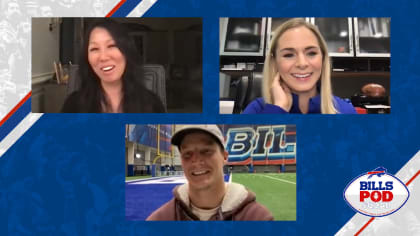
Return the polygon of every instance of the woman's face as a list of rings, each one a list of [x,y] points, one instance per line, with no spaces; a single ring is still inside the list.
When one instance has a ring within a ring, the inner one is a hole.
[[[124,56],[117,46],[115,41],[110,34],[105,28],[97,27],[92,30],[90,34],[88,48],[88,60],[91,67],[95,73],[100,79],[102,84],[105,83],[111,83],[120,82],[126,66],[126,60]]]
[[[317,39],[314,33],[304,26],[293,28],[286,31],[280,36],[277,42],[276,57],[276,66],[281,78],[291,90],[293,92],[297,94],[307,93],[316,94],[316,84],[321,75],[322,69],[322,64],[323,56]]]

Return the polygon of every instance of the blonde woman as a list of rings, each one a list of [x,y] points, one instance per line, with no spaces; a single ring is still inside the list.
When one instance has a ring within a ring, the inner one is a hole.
[[[245,114],[274,113],[280,114],[285,113],[300,113],[304,114],[311,113],[334,114],[356,114],[354,107],[349,103],[339,98],[332,95],[330,76],[330,63],[327,46],[322,36],[316,27],[301,18],[294,18],[284,23],[275,30],[270,46],[269,54],[266,56],[263,73],[264,78],[262,88],[263,98],[258,98],[249,104],[243,112]]]

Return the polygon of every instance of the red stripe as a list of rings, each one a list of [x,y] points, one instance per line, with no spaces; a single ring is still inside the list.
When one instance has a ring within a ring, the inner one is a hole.
[[[420,173],[420,170],[404,185],[408,186]]]
[[[281,159],[279,160],[254,160],[253,163],[255,165],[268,165],[285,164],[296,164],[296,160],[294,159]]]
[[[250,157],[249,159],[248,157],[245,161],[233,162],[228,162],[227,165],[246,165],[250,163],[251,161]]]
[[[373,216],[359,231],[354,235],[357,236],[371,223],[375,218]]]
[[[112,16],[115,12],[116,11],[122,6],[120,5],[122,5],[127,1],[125,0],[121,0],[106,16],[107,17],[108,17]]]
[[[384,171],[375,171],[371,172],[368,172],[368,174],[373,174],[384,173]]]
[[[374,217],[372,217],[357,233],[354,235],[356,236],[360,234],[374,219]],[[420,175],[420,170],[404,185],[408,186],[414,179]]]
[[[0,127],[17,111],[31,96],[31,91],[14,107],[0,122]]]

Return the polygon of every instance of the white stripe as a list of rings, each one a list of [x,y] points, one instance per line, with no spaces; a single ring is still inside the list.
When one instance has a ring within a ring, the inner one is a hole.
[[[187,182],[186,178],[183,176],[175,176],[173,177],[166,177],[162,178],[162,177],[151,179],[146,179],[142,181],[133,182],[129,182],[129,184],[134,185],[138,185],[157,184],[183,184]]]
[[[264,175],[260,175],[262,176],[273,179],[284,182],[292,184],[296,184],[295,185],[297,184],[294,182],[289,181],[277,178],[275,178],[270,176]]]
[[[25,133],[43,114],[41,113],[30,113],[9,133],[0,143],[0,159],[4,153]]]
[[[227,182],[231,183],[232,181],[232,172],[230,172],[229,179],[229,181]]]
[[[156,0],[143,0],[126,16],[129,17],[140,17],[156,2],[158,1]]]
[[[153,180],[166,178],[170,178],[171,177],[163,176],[164,177],[159,176],[158,177],[142,178],[130,180],[126,180],[125,183],[135,182],[140,181],[144,181]],[[173,177],[179,177],[177,176],[170,176]]]

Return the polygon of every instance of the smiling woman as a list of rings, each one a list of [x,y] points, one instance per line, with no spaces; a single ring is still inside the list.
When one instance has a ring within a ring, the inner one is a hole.
[[[284,23],[276,29],[271,42],[269,52],[266,57],[264,65],[262,90],[263,94],[263,98],[259,98],[250,103],[244,111],[243,114],[270,113],[302,113],[343,114],[347,113],[356,114],[355,110],[352,105],[339,98],[332,95],[330,72],[331,69],[327,46],[322,36],[316,27],[301,18],[294,18]]]
[[[82,81],[82,85],[80,90],[73,93],[67,98],[61,112],[70,113],[151,113],[166,112],[159,98],[152,92],[146,89],[142,84],[142,78],[139,78],[141,68],[140,61],[135,45],[124,26],[110,19],[102,19],[91,24],[85,34],[81,56],[80,70]]]

